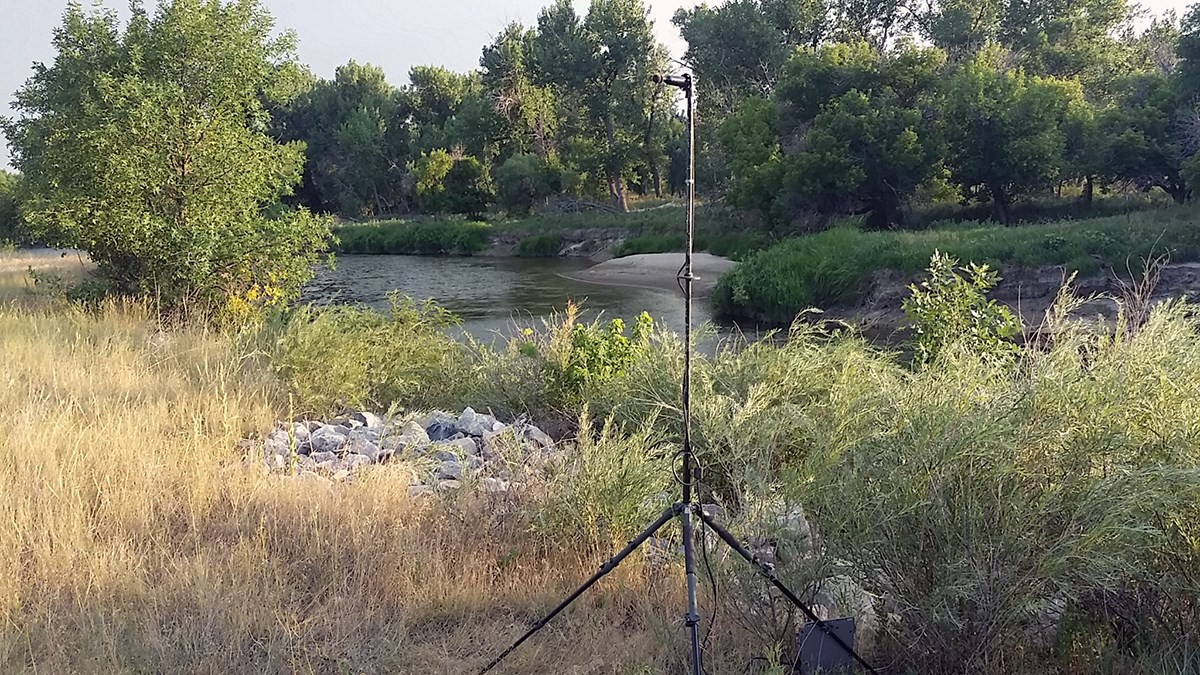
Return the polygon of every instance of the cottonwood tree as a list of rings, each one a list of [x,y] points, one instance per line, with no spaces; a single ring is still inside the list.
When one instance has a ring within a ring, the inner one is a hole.
[[[36,64],[33,75],[16,95],[15,108],[22,116],[5,124],[15,163],[28,181],[27,219],[35,233],[55,244],[84,249],[119,291],[152,297],[166,310],[215,314],[248,312],[253,307],[285,301],[297,294],[330,234],[326,223],[301,210],[280,213],[273,207],[298,183],[305,155],[300,143],[279,144],[267,134],[269,119],[264,102],[293,95],[296,81],[292,34],[274,35],[272,17],[253,0],[167,0],[151,18],[137,2],[123,31],[113,11],[85,11],[72,2],[54,34],[55,60],[50,65]]]
[[[1072,120],[1086,112],[1079,81],[1027,76],[1022,70],[1005,69],[1000,51],[993,49],[984,51],[962,64],[950,78],[946,86],[944,113],[947,144],[946,163],[955,181],[962,187],[965,197],[991,200],[996,221],[1007,224],[1011,221],[1011,204],[1017,196],[1053,186],[1070,166],[1067,151],[1068,135]]]

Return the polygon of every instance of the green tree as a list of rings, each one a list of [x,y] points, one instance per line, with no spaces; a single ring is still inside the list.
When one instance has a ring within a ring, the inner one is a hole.
[[[412,131],[408,124],[406,102],[400,91],[387,83],[382,69],[351,61],[336,70],[334,79],[313,82],[304,92],[281,109],[272,122],[276,136],[285,141],[299,140],[305,142],[307,159],[304,184],[312,192],[306,196],[310,206],[352,218],[375,217],[409,210],[411,196],[405,190],[406,173],[404,169],[412,151]]]
[[[539,15],[537,34],[531,39],[532,70],[536,84],[553,87],[558,103],[563,163],[570,163],[584,181],[601,179],[614,205],[623,210],[627,209],[626,183],[641,166],[649,177],[641,182],[656,182],[666,161],[666,142],[656,142],[655,134],[669,128],[666,123],[672,100],[670,93],[652,84],[649,76],[665,67],[665,50],[655,42],[642,0],[593,0],[585,18],[581,21],[568,0],[559,0]]]
[[[1069,168],[1067,152],[1068,130],[1072,119],[1080,113],[1084,103],[1079,82],[1027,76],[1020,70],[1007,70],[1000,67],[998,50],[988,50],[961,65],[949,80],[945,99],[946,135],[949,150],[946,159],[954,180],[963,188],[964,196],[991,199],[996,220],[1006,224],[1011,220],[1010,207],[1015,197],[1054,185]]]
[[[266,132],[269,121],[264,102],[296,90],[292,34],[274,36],[272,18],[255,1],[169,0],[151,18],[135,2],[131,21],[122,33],[114,12],[86,12],[71,3],[53,39],[58,53],[53,65],[36,65],[34,75],[17,94],[15,108],[24,116],[5,125],[15,163],[29,182],[28,220],[33,232],[54,244],[83,248],[120,291],[154,297],[164,309],[212,314],[285,301],[297,294],[329,237],[328,224],[300,210],[273,217],[269,213],[299,180],[304,155],[301,143],[279,145]]]
[[[556,192],[560,187],[556,172],[535,154],[517,154],[510,157],[494,171],[497,193],[500,204],[512,214],[525,214],[530,212],[535,204]]]
[[[1186,108],[1181,105],[1179,93],[1169,78],[1157,73],[1146,73],[1125,78],[1116,86],[1117,100],[1099,113],[1097,121],[1099,143],[1097,164],[1099,175],[1108,183],[1125,183],[1141,189],[1160,188],[1180,204],[1190,198],[1191,190],[1183,175],[1184,163],[1196,151],[1184,141],[1186,128],[1179,117],[1186,114]]]
[[[19,193],[21,186],[21,175],[0,170],[0,243],[8,242],[13,243],[22,242],[25,238],[19,207],[20,205]]]

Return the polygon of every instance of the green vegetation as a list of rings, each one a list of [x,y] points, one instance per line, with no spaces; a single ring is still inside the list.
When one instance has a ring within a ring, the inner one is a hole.
[[[992,281],[985,272],[960,278],[947,258],[937,259],[917,321],[936,321],[939,332],[923,367],[913,368],[853,337],[798,323],[783,340],[731,345],[695,362],[693,438],[705,469],[701,498],[725,504],[739,533],[759,532],[777,541],[780,575],[800,587],[834,575],[869,592],[875,612],[893,611],[892,620],[874,622],[870,656],[914,672],[1046,673],[1111,666],[1122,672],[1180,673],[1200,651],[1190,627],[1200,618],[1195,592],[1200,583],[1198,442],[1193,402],[1200,393],[1200,328],[1190,308],[1177,302],[1159,306],[1144,321],[1123,311],[1113,332],[1055,320],[1047,343],[1020,349],[1007,340],[1014,320],[994,310],[981,293]],[[644,461],[664,461],[680,434],[677,400],[682,348],[675,335],[638,328],[627,342],[618,325],[577,325],[571,314],[518,334],[498,350],[468,343],[433,381],[457,385],[453,393],[433,388],[404,397],[407,406],[473,404],[508,415],[529,411],[536,419],[582,420],[578,430],[586,447],[540,505],[537,532],[554,540],[580,526],[601,541],[621,542],[654,512],[645,495],[665,486]],[[715,559],[729,621],[762,612],[738,563]],[[815,542],[803,531],[760,524],[801,505],[811,520]],[[431,365],[452,341],[428,335],[411,363]],[[320,334],[340,339],[326,354],[357,351],[357,332],[320,328]],[[323,357],[316,356],[317,371],[290,373],[293,383],[328,383]],[[377,392],[407,372],[366,368]],[[587,377],[574,377],[564,364],[586,364]],[[301,335],[319,328],[304,323],[291,329]],[[588,419],[608,420],[600,431]]]
[[[517,255],[521,257],[555,257],[563,248],[563,239],[561,233],[549,232],[544,234],[530,236],[522,239],[517,248]]]
[[[299,180],[305,156],[301,144],[278,144],[264,132],[270,118],[264,102],[284,98],[296,87],[292,34],[274,35],[271,17],[252,2],[230,4],[178,0],[164,4],[152,18],[135,2],[129,24],[122,32],[115,13],[70,5],[54,38],[58,53],[52,65],[39,69],[17,95],[16,108],[25,116],[4,125],[26,188],[23,212],[32,235],[51,244],[84,249],[119,293],[153,297],[164,311],[241,319],[264,307],[279,306],[296,297],[329,238],[327,223],[303,210],[271,211]]]
[[[924,364],[933,363],[949,349],[963,349],[984,357],[1013,357],[1017,350],[1013,340],[1021,331],[1020,321],[1007,307],[987,298],[986,293],[996,285],[999,279],[997,273],[986,265],[970,264],[961,268],[955,259],[935,251],[928,269],[928,277],[917,285],[911,285],[902,308],[913,330],[913,339],[917,360]]]
[[[0,169],[0,244],[6,243],[12,245],[25,240],[26,238],[19,208],[19,202],[20,176]]]
[[[892,270],[911,276],[923,269],[935,251],[1000,270],[1060,264],[1068,272],[1093,273],[1106,266],[1122,272],[1156,252],[1167,252],[1176,263],[1200,260],[1200,233],[1193,210],[1181,208],[1086,220],[1016,226],[1003,228],[977,223],[945,224],[934,229],[912,232],[865,232],[845,225],[808,237],[788,240],[751,257],[721,279],[712,298],[717,309],[727,315],[753,318],[777,324],[788,324],[801,312],[812,307],[847,306],[859,299],[875,270]]]
[[[339,250],[346,253],[399,254],[412,255],[468,255],[483,251],[488,247],[491,228],[488,224],[458,219],[419,219],[386,221],[361,224],[344,225],[336,229]]]

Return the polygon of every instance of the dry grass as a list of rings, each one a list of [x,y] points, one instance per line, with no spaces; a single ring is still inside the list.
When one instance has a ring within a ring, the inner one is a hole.
[[[406,482],[381,471],[360,483],[334,489],[242,468],[238,440],[264,431],[287,410],[276,382],[240,353],[233,338],[195,328],[164,333],[137,307],[108,306],[97,316],[27,300],[25,267],[78,269],[79,261],[6,254],[0,261],[0,407],[6,412],[0,433],[0,671],[50,673],[201,672],[226,673],[466,673],[477,669],[519,633],[522,627],[595,569],[601,553],[546,546],[531,534],[520,496],[417,504],[407,497]],[[642,559],[632,561],[517,653],[499,673],[674,673],[683,659],[678,575],[654,573]],[[741,672],[745,655],[727,669],[714,662],[712,672]]]

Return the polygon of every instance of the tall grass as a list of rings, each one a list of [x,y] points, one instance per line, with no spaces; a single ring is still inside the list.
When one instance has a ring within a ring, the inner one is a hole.
[[[383,221],[361,224],[344,225],[335,229],[338,240],[337,250],[345,253],[424,255],[468,255],[485,250],[489,244],[490,226],[485,223],[454,219],[424,219]]]
[[[451,370],[417,359],[423,378],[447,385],[461,404],[576,416],[578,439],[548,462],[518,468],[518,486],[508,493],[415,502],[407,496],[407,467],[394,465],[337,488],[243,468],[237,443],[305,405],[293,371],[278,381],[265,361],[300,345],[345,347],[401,328],[384,322],[344,335],[311,319],[290,330],[315,332],[324,341],[289,343],[274,333],[235,336],[191,327],[163,332],[136,306],[105,305],[98,313],[9,304],[0,309],[0,406],[9,412],[0,447],[0,669],[7,672],[462,672],[477,667],[578,582],[673,494],[668,468],[680,434],[678,386],[683,350],[676,336],[660,331],[624,370],[578,396],[563,399],[548,382],[544,352],[562,348],[571,326],[548,324],[496,351],[468,343]],[[1145,321],[1122,318],[1115,331],[1051,322],[1048,337],[1007,363],[949,349],[919,370],[855,337],[800,323],[779,340],[730,344],[695,363],[693,439],[704,468],[701,497],[724,505],[730,528],[753,544],[806,599],[841,590],[854,597],[829,613],[858,615],[867,656],[899,673],[1195,673],[1200,665],[1200,405],[1200,324],[1190,307],[1176,303],[1156,307]],[[503,672],[673,673],[684,661],[677,531],[671,530],[513,656]],[[711,673],[740,673],[772,658],[785,673],[798,618],[710,541],[702,558],[704,616],[717,618],[707,664]],[[361,370],[376,392],[414,372],[393,364]],[[428,391],[399,389],[417,406]],[[714,604],[706,569],[720,584]]]
[[[843,226],[811,236],[789,240],[748,258],[741,266],[723,276],[712,297],[718,310],[728,315],[752,318],[785,325],[806,308],[851,304],[864,292],[873,272],[890,269],[909,276],[922,270],[936,249],[962,260],[988,264],[999,270],[1060,264],[1069,272],[1093,273],[1109,266],[1123,272],[1129,264],[1148,257],[1152,251],[1169,253],[1174,262],[1200,261],[1200,233],[1193,208],[1175,208],[1086,220],[1004,227],[974,223],[945,223],[936,228],[922,231],[866,232]]]

